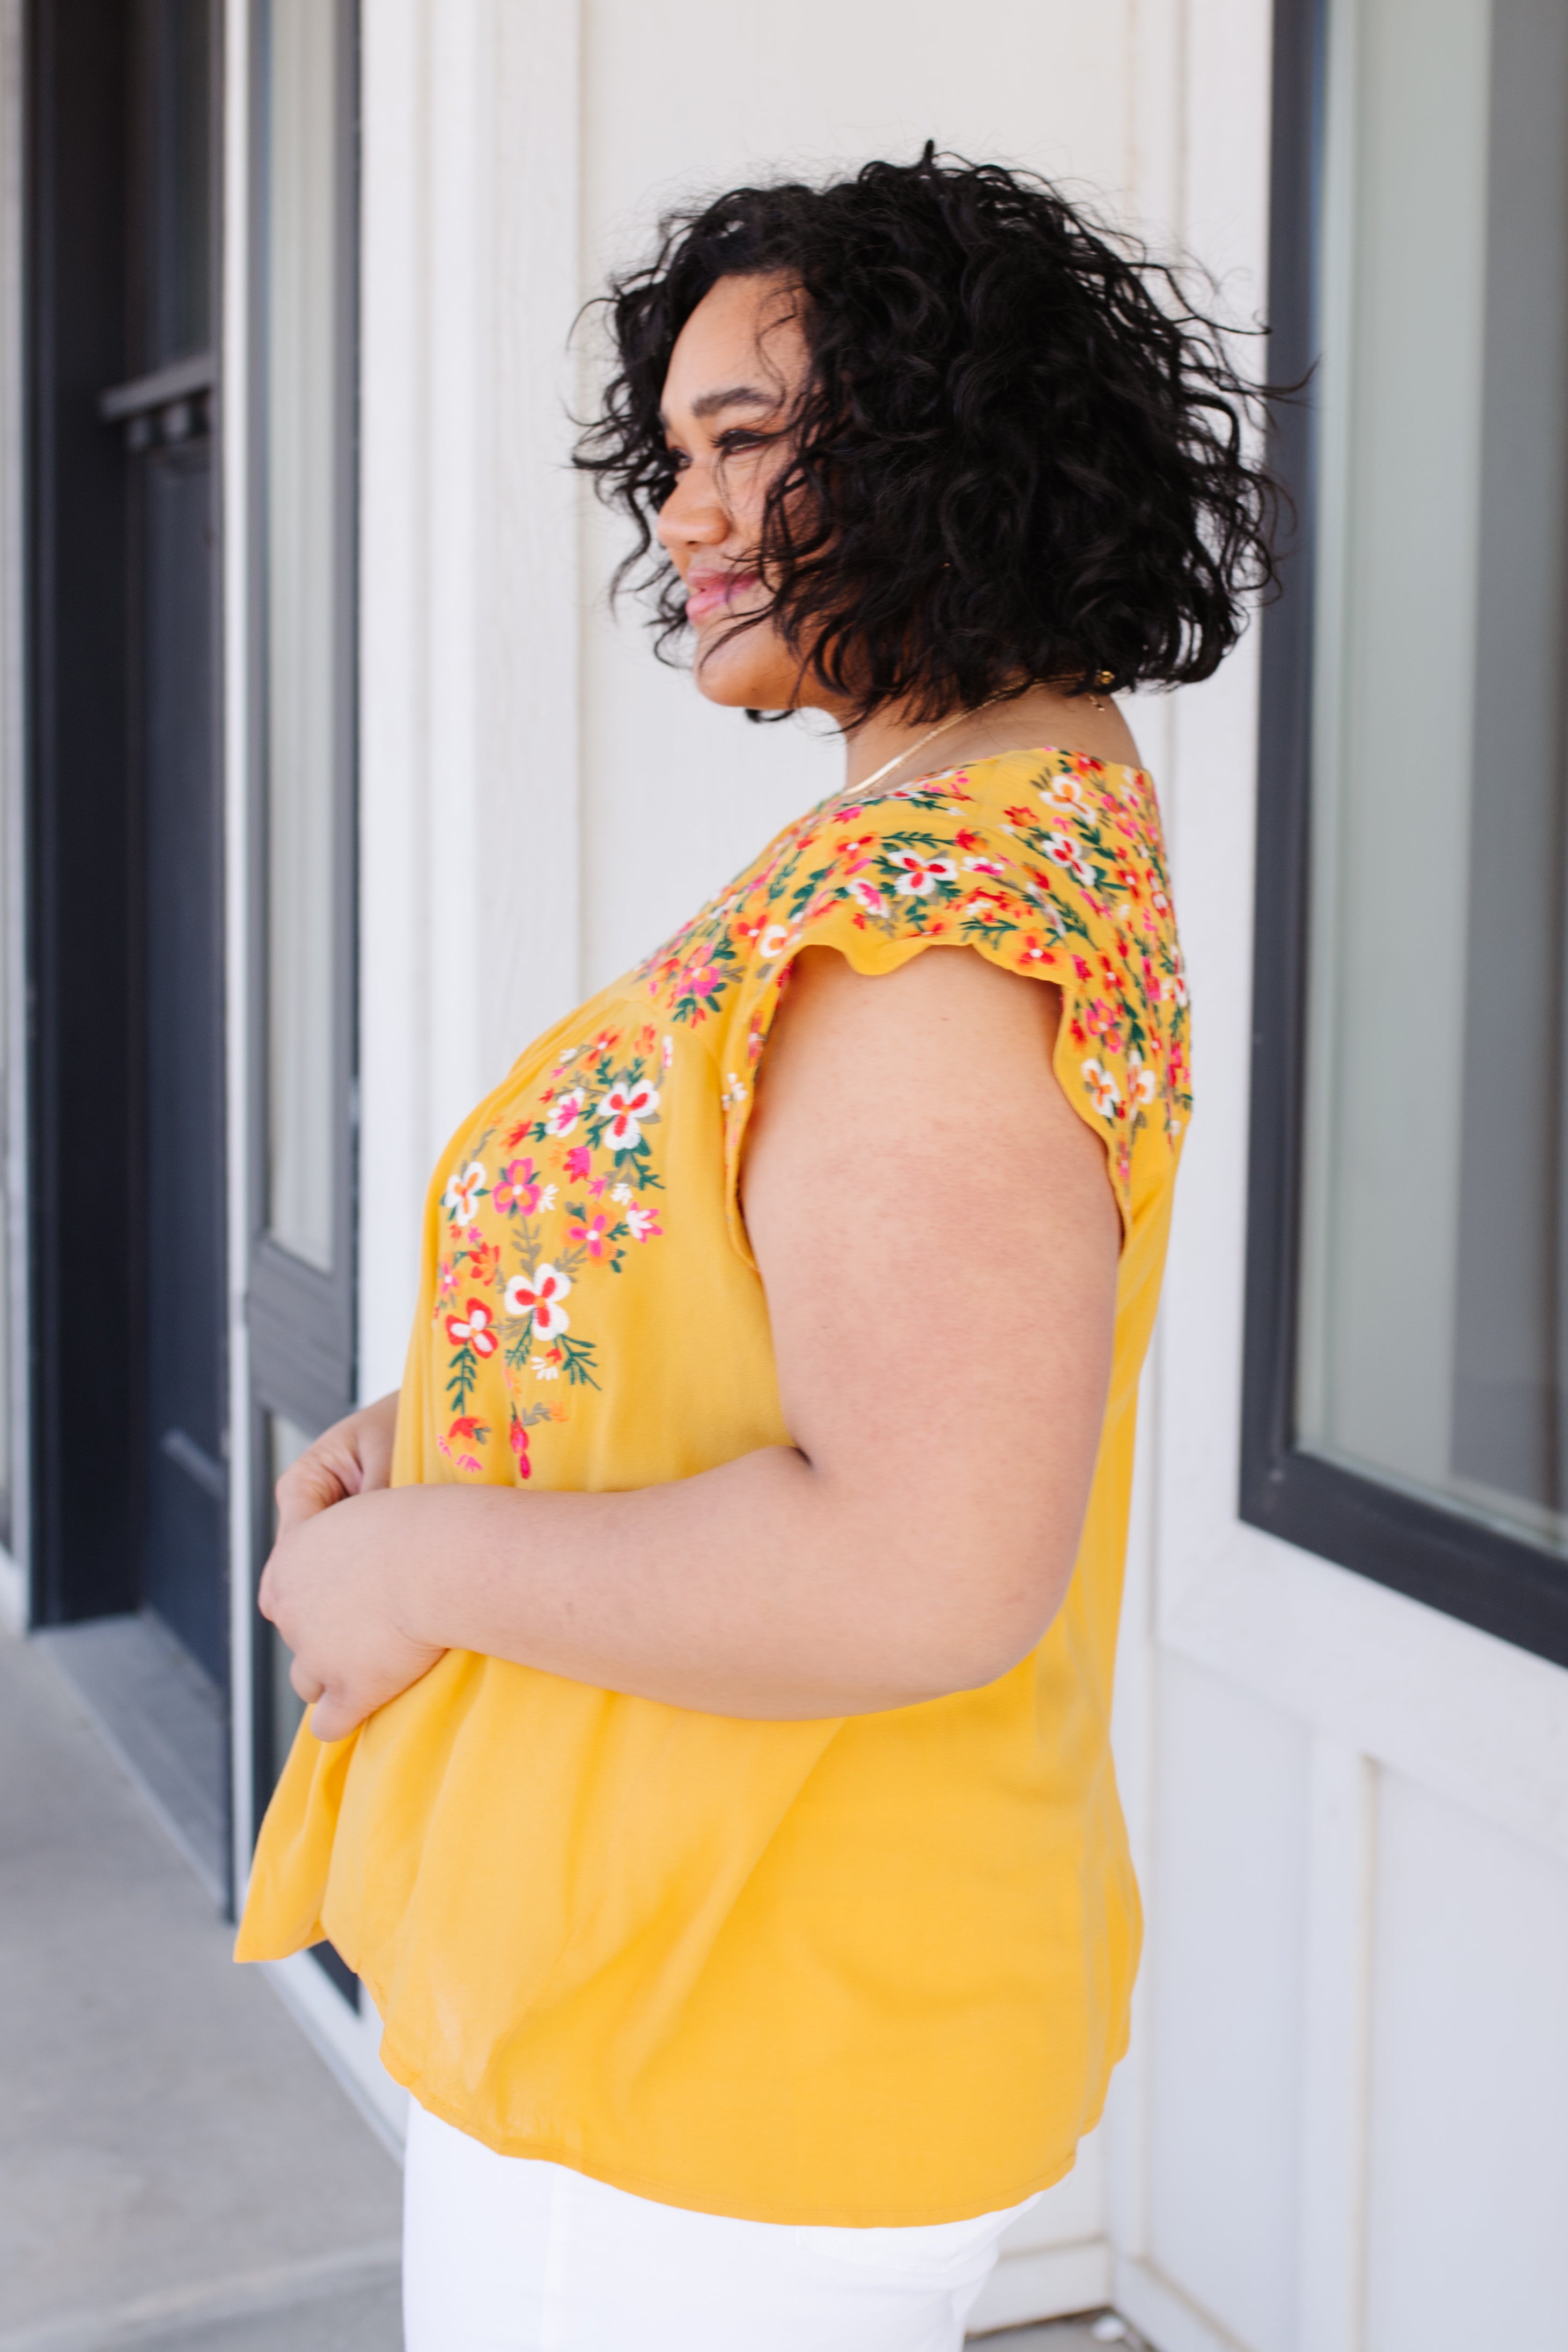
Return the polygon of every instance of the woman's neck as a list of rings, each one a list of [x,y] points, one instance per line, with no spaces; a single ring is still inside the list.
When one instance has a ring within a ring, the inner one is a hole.
[[[900,712],[876,711],[846,736],[845,789],[857,789],[891,761],[897,762],[886,777],[890,784],[1019,749],[1051,746],[1137,766],[1137,748],[1119,708],[1106,697],[1070,696],[1052,687],[1038,686],[1013,698],[951,714],[946,722],[909,719]]]

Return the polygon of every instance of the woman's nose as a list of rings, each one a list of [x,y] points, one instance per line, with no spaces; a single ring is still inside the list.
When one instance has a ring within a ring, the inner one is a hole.
[[[667,551],[674,553],[678,546],[716,545],[722,542],[729,529],[729,518],[716,493],[711,469],[693,464],[679,476],[672,492],[658,512],[654,532]]]

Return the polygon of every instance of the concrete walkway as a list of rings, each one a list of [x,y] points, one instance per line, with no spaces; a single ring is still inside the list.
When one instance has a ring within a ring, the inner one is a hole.
[[[263,1972],[233,1966],[231,1935],[207,1892],[98,1738],[80,1702],[41,1647],[0,1638],[0,2352],[94,2352],[110,2346],[225,2352],[393,2352],[401,2343],[397,2288],[399,2169],[285,2012]]]
[[[236,1969],[209,1891],[99,1736],[81,1698],[44,1646],[0,1640],[0,2352],[395,2352],[402,2344],[397,2270],[399,2168],[297,2029],[260,1970]],[[981,2338],[989,2352],[1101,2352],[1109,2339],[1083,2320]]]

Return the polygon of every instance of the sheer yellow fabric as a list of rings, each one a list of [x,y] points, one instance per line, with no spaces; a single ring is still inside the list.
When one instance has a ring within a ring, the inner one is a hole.
[[[1138,1378],[1157,1299],[1186,1095],[1186,1001],[1152,788],[1143,773],[1050,751],[1018,752],[862,801],[843,794],[798,822],[664,950],[542,1037],[460,1130],[436,1172],[425,1213],[422,1291],[400,1411],[394,1482],[470,1481],[601,1491],[669,1481],[785,1441],[764,1300],[738,1213],[735,1177],[758,1066],[790,960],[804,944],[830,944],[873,974],[934,946],[967,946],[1062,991],[1057,1076],[1103,1143],[1124,1226],[1113,1378],[1088,1520],[1067,1601],[1034,1654],[988,1688],[880,1716],[807,1723],[731,1721],[594,1689],[517,1665],[455,1652],[339,1746],[300,1734],[262,1828],[238,1956],[279,1957],[326,1935],[367,1982],[384,2023],[384,2061],[426,2107],[500,2150],[552,2158],[659,2201],[766,2221],[860,2225],[928,2223],[1009,2206],[1069,2169],[1124,2044],[1140,1921],[1107,1742]]]

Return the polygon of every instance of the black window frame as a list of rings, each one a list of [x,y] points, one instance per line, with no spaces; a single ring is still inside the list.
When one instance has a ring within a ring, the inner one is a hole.
[[[1301,1449],[1295,1441],[1306,1055],[1316,477],[1314,393],[1311,384],[1300,400],[1282,404],[1273,425],[1272,461],[1295,505],[1295,523],[1285,550],[1284,593],[1262,620],[1249,1187],[1239,1510],[1242,1520],[1543,1658],[1568,1666],[1568,1560],[1488,1525],[1353,1472]],[[1270,376],[1279,383],[1307,378],[1318,354],[1327,0],[1275,0],[1270,248]]]

